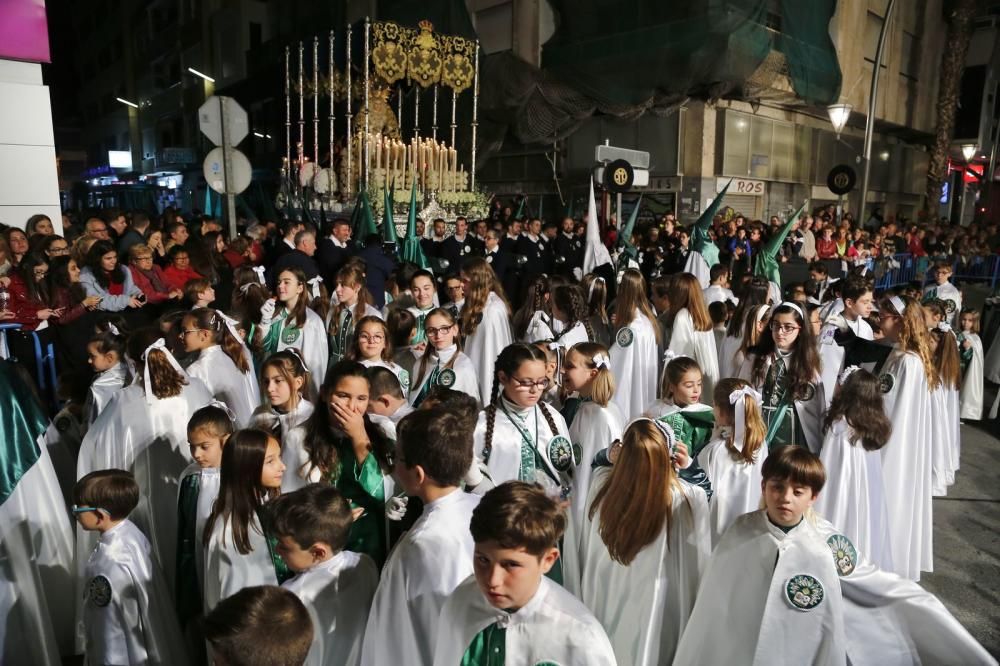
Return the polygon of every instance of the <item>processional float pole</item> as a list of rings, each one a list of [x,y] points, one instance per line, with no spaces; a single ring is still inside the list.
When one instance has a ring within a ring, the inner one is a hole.
[[[329,106],[329,156],[331,173],[334,173],[334,155],[335,137],[334,133],[335,111],[335,101],[334,86],[335,82],[334,71],[335,73],[334,60],[335,34],[333,30],[330,30],[329,35],[328,74],[330,103]],[[331,182],[331,191],[332,193],[333,185]]]
[[[480,44],[477,39],[475,49],[474,76],[473,92],[474,96],[473,101],[472,122],[471,127],[472,133],[471,137],[472,141],[471,152],[470,179],[470,191],[475,191],[476,165],[477,131],[479,86],[479,60],[478,60]]]
[[[369,52],[370,30],[370,22],[369,17],[365,17],[364,28],[363,65],[364,73],[364,111],[365,115],[364,132],[362,139],[364,165],[363,176],[363,183],[366,191],[369,183],[370,153],[370,104],[369,100],[370,82]]]
[[[346,122],[347,136],[346,140],[347,154],[347,171],[346,188],[348,197],[353,191],[353,150],[352,117],[352,76],[351,69],[352,65],[351,54],[352,29],[350,23],[348,23],[346,33],[346,68],[345,72],[346,80]]]

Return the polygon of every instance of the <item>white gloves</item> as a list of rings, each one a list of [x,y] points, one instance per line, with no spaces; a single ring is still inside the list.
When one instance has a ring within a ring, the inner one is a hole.
[[[409,498],[405,496],[392,496],[386,504],[386,519],[393,521],[400,521],[405,515]]]
[[[260,324],[261,329],[266,330],[269,328],[272,322],[276,307],[276,302],[274,298],[269,299],[262,305],[260,310],[262,317]]]

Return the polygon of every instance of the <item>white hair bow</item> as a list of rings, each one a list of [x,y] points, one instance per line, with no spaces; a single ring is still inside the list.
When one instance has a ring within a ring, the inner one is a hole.
[[[266,270],[264,266],[253,266],[252,270],[257,274],[259,283],[266,286],[265,274]]]
[[[597,369],[606,368],[610,369],[610,359],[607,355],[602,353],[598,353],[593,357],[592,361]]]
[[[852,365],[845,368],[840,374],[838,379],[838,383],[841,384],[845,383],[846,381],[852,374],[860,369],[860,367],[856,365]]]
[[[940,331],[945,333],[950,332],[953,330],[950,324],[946,321],[942,321],[937,324],[936,328]]]
[[[148,360],[148,355],[153,351],[159,351],[164,354],[168,362],[175,371],[186,379],[187,375],[167,346],[165,339],[161,337],[146,348],[141,357],[144,363],[144,369],[143,378],[146,403],[151,404],[157,399],[152,390],[151,383],[151,378]]]
[[[588,292],[588,302],[592,298],[596,283],[599,282],[603,284],[605,283],[605,279],[599,276],[595,276],[591,282]]]
[[[323,282],[323,278],[321,276],[317,276],[312,278],[307,281],[311,288],[311,294],[314,299],[320,298],[320,292],[319,285]]]
[[[237,327],[239,323],[237,320],[216,309],[213,314],[213,322],[220,322],[225,325],[231,335],[238,341],[242,343],[243,339],[240,334]]]
[[[730,404],[734,406],[735,417],[734,422],[733,446],[738,451],[742,451],[745,442],[746,422],[746,404],[744,398],[749,397],[755,402],[759,404],[761,400],[761,394],[751,386],[747,385],[730,392],[729,399]]]
[[[662,433],[667,442],[667,445],[670,452],[671,458],[673,458],[676,445],[676,437],[674,432],[670,425],[663,421],[646,417],[638,417],[631,422],[629,426],[639,421],[649,421]]]
[[[224,402],[214,399],[208,405],[223,410],[227,416],[232,423],[235,429],[236,418],[234,413]]]
[[[121,336],[121,334],[119,330],[114,324],[109,322],[107,326],[108,328],[108,332],[115,336]]]

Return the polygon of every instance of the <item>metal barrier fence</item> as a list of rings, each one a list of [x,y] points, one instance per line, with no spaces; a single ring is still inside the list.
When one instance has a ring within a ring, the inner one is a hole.
[[[915,281],[925,284],[931,280],[930,269],[935,260],[928,257],[916,257],[907,253],[899,253],[890,258],[869,259],[868,270],[875,275],[875,286],[878,291],[909,284]],[[999,255],[974,256],[963,259],[952,258],[953,282],[983,282],[989,284],[991,291],[995,289],[1000,278],[1000,254]]]

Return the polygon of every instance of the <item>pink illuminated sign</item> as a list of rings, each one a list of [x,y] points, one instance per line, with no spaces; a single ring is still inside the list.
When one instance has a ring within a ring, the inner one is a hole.
[[[50,55],[45,4],[44,0],[0,0],[0,58],[34,62],[51,62]]]

